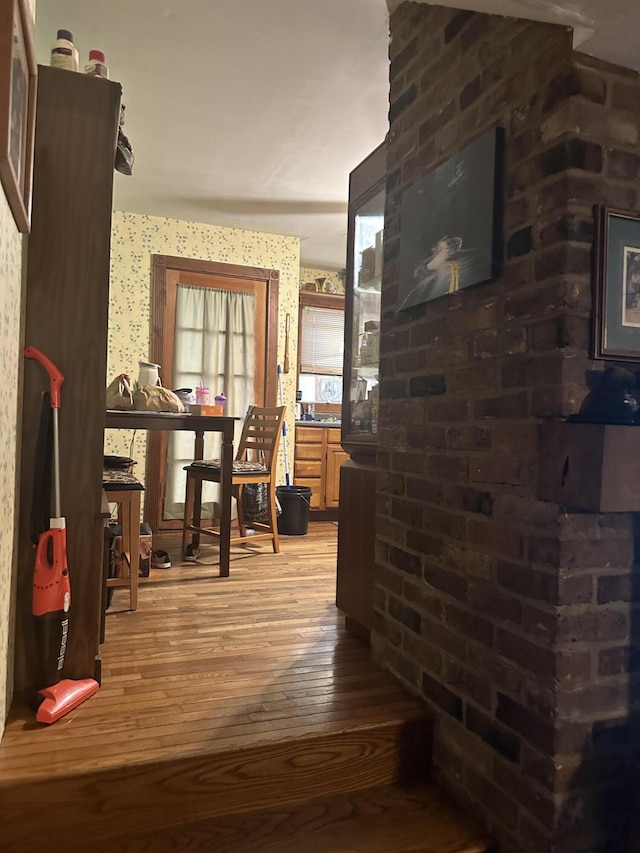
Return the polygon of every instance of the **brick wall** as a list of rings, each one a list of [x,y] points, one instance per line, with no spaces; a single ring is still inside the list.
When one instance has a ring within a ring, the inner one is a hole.
[[[544,851],[616,850],[611,839],[624,832],[626,765],[640,656],[634,648],[633,516],[574,512],[536,499],[540,420],[576,412],[584,396],[590,332],[592,207],[596,203],[635,209],[638,201],[640,88],[637,75],[575,54],[566,28],[405,2],[391,17],[390,117],[383,295],[374,652],[383,665],[429,702],[437,716],[435,757],[437,777],[469,808],[482,816],[505,850]],[[505,129],[504,271],[499,280],[396,314],[402,192],[477,136],[497,124]]]

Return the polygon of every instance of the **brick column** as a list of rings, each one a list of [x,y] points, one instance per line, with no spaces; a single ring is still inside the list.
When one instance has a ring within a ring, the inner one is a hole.
[[[583,513],[537,499],[540,421],[576,412],[586,392],[585,370],[603,366],[589,361],[593,204],[635,208],[638,199],[640,90],[637,75],[573,53],[570,32],[565,28],[405,2],[391,17],[390,119],[383,295],[374,652],[383,665],[429,702],[437,717],[435,757],[437,777],[487,824],[506,850],[593,852],[623,833],[626,803],[619,796],[634,700],[633,670],[638,667],[633,639],[633,516]],[[504,271],[500,279],[396,314],[402,193],[480,134],[497,124],[505,129]]]

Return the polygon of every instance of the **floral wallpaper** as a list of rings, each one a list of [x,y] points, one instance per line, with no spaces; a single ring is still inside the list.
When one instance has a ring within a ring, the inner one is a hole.
[[[12,644],[10,634],[14,605],[15,587],[12,582],[15,558],[14,550],[17,521],[16,481],[18,400],[17,388],[19,384],[22,257],[22,236],[18,231],[4,195],[0,191],[0,357],[2,364],[0,380],[0,444],[2,451],[0,458],[0,551],[3,555],[0,565],[0,587],[3,591],[0,601],[0,734],[3,730],[12,691]]]
[[[13,582],[17,563],[15,549],[17,522],[17,490],[16,486],[18,442],[18,411],[21,352],[22,262],[23,238],[18,231],[3,191],[0,187],[0,359],[3,367],[0,376],[0,445],[2,449],[0,456],[0,553],[4,556],[0,563],[0,684],[0,738],[3,733],[13,691],[13,618],[15,610],[15,586]],[[35,17],[35,0],[30,0],[29,7]]]
[[[300,266],[300,277],[299,281],[301,290],[306,290],[320,292],[344,294],[345,290],[344,276],[340,272],[333,270],[325,270]]]
[[[276,269],[280,271],[278,362],[282,364],[284,353],[284,334],[286,314],[291,315],[289,362],[295,366],[297,354],[298,285],[300,272],[298,238],[221,227],[125,212],[115,211],[113,215],[111,250],[111,278],[109,315],[108,382],[120,373],[129,373],[134,381],[138,374],[138,361],[150,359],[151,259],[152,254],[165,254],[228,263]],[[104,452],[134,457],[138,462],[135,475],[144,480],[144,461],[146,453],[146,433],[137,433],[133,446],[131,432],[122,430],[107,430]],[[294,435],[295,383],[295,369],[283,375],[283,394],[287,412],[287,433]],[[290,470],[293,463],[293,444],[289,443],[288,452]],[[284,482],[284,464],[281,458],[280,463],[279,482]]]

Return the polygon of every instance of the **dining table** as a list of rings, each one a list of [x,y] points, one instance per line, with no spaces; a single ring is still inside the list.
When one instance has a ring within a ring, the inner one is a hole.
[[[195,433],[194,448],[194,460],[204,459],[204,433],[209,432],[217,432],[221,434],[221,471],[220,565],[220,577],[229,577],[230,567],[231,510],[234,449],[233,449],[235,425],[239,418],[230,416],[201,415],[188,412],[181,413],[155,412],[131,410],[107,410],[105,427],[111,429],[129,429],[138,430],[191,431]],[[194,524],[199,527],[201,519],[201,491],[196,494],[194,510]],[[192,545],[195,550],[199,545],[199,533],[192,533]]]

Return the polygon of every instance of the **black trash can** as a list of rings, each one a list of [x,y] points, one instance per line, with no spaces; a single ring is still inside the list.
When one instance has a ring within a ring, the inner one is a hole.
[[[311,495],[311,488],[303,486],[276,486],[276,494],[282,511],[277,521],[278,533],[285,535],[304,535],[308,532],[309,511]]]

